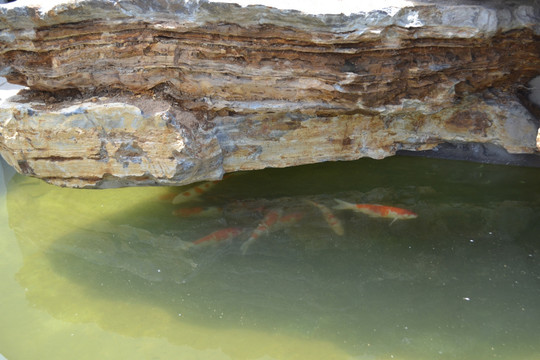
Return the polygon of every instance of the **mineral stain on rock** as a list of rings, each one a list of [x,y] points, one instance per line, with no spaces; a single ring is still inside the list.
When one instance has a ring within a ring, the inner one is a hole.
[[[487,135],[487,130],[492,126],[492,122],[485,113],[478,111],[469,111],[465,110],[467,111],[462,111],[455,114],[446,121],[446,126],[450,129],[457,132],[470,132],[474,134],[478,134],[484,137],[488,136]]]

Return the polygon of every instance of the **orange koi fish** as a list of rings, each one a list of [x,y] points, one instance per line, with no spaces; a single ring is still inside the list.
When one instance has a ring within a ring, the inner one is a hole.
[[[189,189],[176,195],[172,200],[172,204],[178,204],[183,202],[189,200],[196,198],[200,195],[206,192],[216,184],[220,181],[208,181],[210,182],[205,182],[199,185],[192,187]]]
[[[281,217],[281,210],[270,210],[267,214],[259,224],[256,229],[252,232],[250,236],[242,245],[240,249],[242,250],[242,254],[246,253],[250,245],[254,242],[260,237],[268,233],[271,227],[272,227],[278,222]]]
[[[218,230],[208,235],[193,242],[193,244],[199,244],[213,241],[217,242],[231,239],[238,236],[243,232],[242,229],[235,227],[231,227],[219,230]]]
[[[388,206],[372,204],[354,204],[343,201],[338,199],[334,199],[339,205],[335,206],[334,209],[343,210],[352,210],[356,212],[360,212],[368,215],[372,217],[377,217],[388,218],[392,219],[391,225],[394,221],[399,220],[412,219],[417,218],[417,214],[409,210]]]
[[[324,218],[330,227],[336,234],[341,235],[339,236],[344,235],[344,229],[342,224],[340,220],[334,214],[329,208],[322,204],[320,204],[310,200],[306,200],[306,201],[319,209],[323,215]]]
[[[200,217],[219,215],[222,211],[222,208],[218,207],[193,207],[191,208],[180,208],[173,211],[172,214],[176,216],[183,217],[201,216]]]

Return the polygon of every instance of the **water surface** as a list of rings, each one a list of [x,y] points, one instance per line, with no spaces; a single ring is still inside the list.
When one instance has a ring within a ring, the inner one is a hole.
[[[81,190],[53,187],[38,180],[17,175],[8,181],[0,205],[0,303],[0,353],[8,359],[68,359],[72,358],[191,359],[540,359],[540,170],[441,160],[401,157],[377,161],[369,159],[233,174],[195,199],[172,205],[172,198],[190,188],[134,188],[107,190]],[[395,221],[342,210],[332,210],[344,226],[344,236],[333,231],[312,201],[331,209],[338,204],[334,198],[356,203],[383,204],[415,211],[417,219]],[[302,216],[257,239],[243,255],[240,247],[270,211]],[[215,231],[232,227],[242,229],[240,236],[220,242],[192,243]],[[176,216],[174,211],[199,207],[212,210],[200,216]]]

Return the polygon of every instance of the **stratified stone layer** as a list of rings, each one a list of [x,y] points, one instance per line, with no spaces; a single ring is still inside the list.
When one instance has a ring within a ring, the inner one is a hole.
[[[173,185],[220,178],[224,172],[286,166],[333,160],[351,160],[366,156],[379,159],[401,150],[428,150],[443,142],[492,143],[514,153],[536,153],[537,120],[519,102],[516,93],[532,78],[540,74],[540,9],[532,4],[502,8],[473,5],[427,5],[349,15],[309,15],[259,6],[243,8],[230,4],[92,0],[59,6],[44,14],[33,8],[0,11],[0,64],[8,81],[32,88],[0,108],[0,152],[17,170],[59,185],[83,187],[101,187],[156,184]]]

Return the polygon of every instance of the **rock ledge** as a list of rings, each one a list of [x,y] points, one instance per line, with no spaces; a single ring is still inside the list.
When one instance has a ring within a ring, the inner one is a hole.
[[[0,153],[19,172],[40,178],[57,185],[75,187],[107,187],[145,185],[180,185],[198,181],[219,179],[226,172],[370,157],[380,159],[402,151],[432,150],[440,144],[486,144],[500,147],[511,153],[537,155],[538,109],[528,98],[529,81],[540,75],[540,8],[538,0],[501,6],[497,3],[444,5],[435,3],[341,15],[316,15],[261,6],[242,7],[232,4],[197,2],[125,0],[121,1],[91,0],[68,2],[49,9],[14,4],[0,6],[0,73],[11,83],[29,87],[0,106]]]

